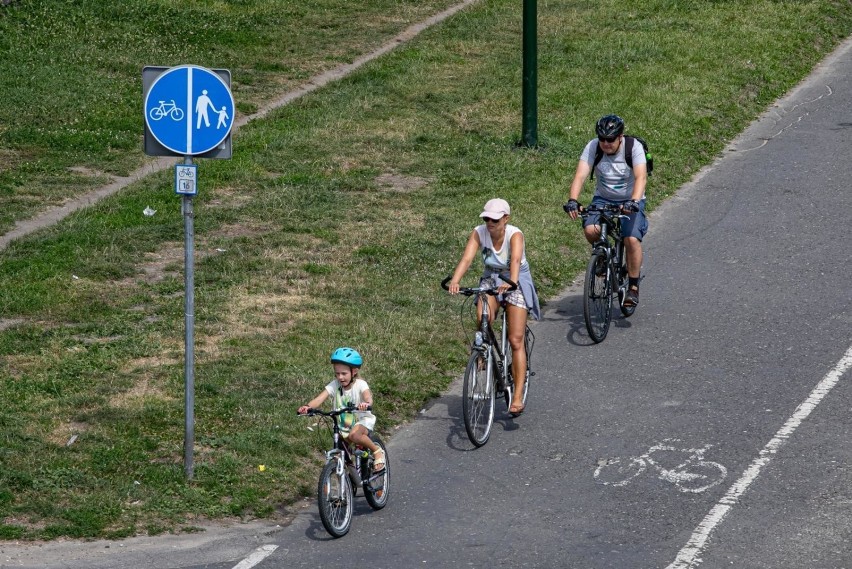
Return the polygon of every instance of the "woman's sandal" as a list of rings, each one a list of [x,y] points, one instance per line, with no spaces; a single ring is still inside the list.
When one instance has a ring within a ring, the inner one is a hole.
[[[384,449],[383,451],[381,448],[373,452],[374,461],[373,462],[373,472],[379,472],[385,469],[386,459]]]
[[[509,408],[509,413],[514,417],[518,417],[524,412],[525,408],[525,404],[511,404]]]

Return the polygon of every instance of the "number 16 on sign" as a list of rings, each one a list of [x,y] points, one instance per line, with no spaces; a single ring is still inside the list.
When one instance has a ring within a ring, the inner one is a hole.
[[[193,196],[197,194],[197,165],[193,164],[179,164],[175,166],[175,190],[176,194]]]

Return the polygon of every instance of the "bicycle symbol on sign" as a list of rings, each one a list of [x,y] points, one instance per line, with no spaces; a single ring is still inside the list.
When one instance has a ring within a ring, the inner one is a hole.
[[[722,482],[727,477],[727,468],[716,462],[704,460],[704,454],[713,445],[706,445],[697,449],[683,448],[679,449],[669,443],[680,442],[680,439],[666,439],[661,443],[651,446],[647,452],[637,457],[607,459],[598,465],[594,473],[595,482],[603,485],[626,486],[630,481],[644,472],[649,465],[657,470],[659,479],[672,483],[682,492],[700,493]],[[688,457],[683,460],[684,453]]]
[[[174,121],[181,121],[184,116],[184,111],[177,106],[173,98],[170,103],[166,103],[163,99],[159,101],[159,106],[151,108],[149,112],[150,119],[157,121],[169,115]]]
[[[194,177],[195,172],[193,168],[187,167],[183,167],[185,168],[178,168],[178,176],[182,178],[187,177],[195,178]]]

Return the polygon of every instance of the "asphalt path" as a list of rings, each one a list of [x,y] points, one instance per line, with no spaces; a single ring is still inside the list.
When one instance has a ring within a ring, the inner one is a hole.
[[[852,568],[852,444],[850,440],[852,287],[849,281],[848,181],[852,176],[852,42],[847,41],[800,85],[750,126],[716,161],[650,216],[640,306],[630,320],[617,316],[605,342],[594,346],[583,328],[581,286],[574,285],[548,304],[543,320],[536,323],[535,370],[527,413],[511,420],[501,402],[490,442],[476,450],[467,440],[462,422],[459,381],[390,439],[391,496],[388,508],[374,513],[360,497],[350,533],[337,541],[326,534],[310,500],[287,527],[264,529],[243,542],[244,555],[229,550],[213,561],[211,543],[192,561],[149,552],[146,567],[234,568],[260,544],[271,548],[252,562],[259,569],[336,566],[419,567],[677,568],[681,567]],[[104,567],[132,567],[115,556]],[[50,567],[82,568],[67,558]],[[565,196],[553,196],[555,208]]]

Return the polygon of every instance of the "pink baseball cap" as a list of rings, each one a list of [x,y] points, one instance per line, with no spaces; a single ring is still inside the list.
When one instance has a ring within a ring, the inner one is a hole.
[[[500,219],[506,215],[510,215],[510,207],[507,201],[499,198],[495,198],[490,200],[486,203],[480,216],[483,218]]]

